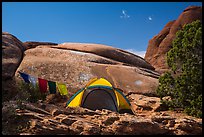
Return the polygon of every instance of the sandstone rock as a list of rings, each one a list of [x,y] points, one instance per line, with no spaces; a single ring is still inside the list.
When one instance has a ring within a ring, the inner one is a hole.
[[[23,58],[23,54],[24,50],[23,43],[14,36],[8,33],[2,32],[2,78],[3,80],[12,79],[12,78],[14,75],[16,70],[21,62],[22,58]]]
[[[54,47],[59,48],[60,48],[72,50],[84,52],[95,54],[112,60],[118,61],[122,63],[124,63],[133,66],[145,68],[152,70],[154,70],[155,69],[142,58],[129,52],[119,49],[113,47],[100,44],[95,44],[77,43],[64,43]]]
[[[150,40],[149,41],[147,49],[145,56],[145,60],[146,60],[151,63],[153,64],[151,65],[155,65],[153,61],[157,61],[156,60],[158,56],[157,53],[159,49],[159,46],[164,39],[169,33],[170,29],[172,25],[175,21],[170,21],[172,22],[169,22],[165,25],[163,29],[159,34],[155,36]]]
[[[71,125],[76,121],[78,121],[72,118],[63,117],[60,121],[62,123],[63,123],[67,125]]]
[[[74,122],[71,126],[70,129],[73,130],[75,130],[73,131],[78,133],[76,134],[83,135],[99,135],[100,133],[100,127],[96,124],[90,122],[78,120],[79,121]]]
[[[13,124],[12,119],[8,119],[8,117],[13,117],[14,119],[17,115],[19,119],[22,119],[18,125],[11,125],[14,130],[18,127],[23,126],[24,128],[19,132],[14,134],[45,135],[202,135],[202,119],[195,118],[184,114],[171,111],[156,112],[150,111],[144,113],[144,117],[137,115],[132,115],[127,113],[121,114],[107,110],[101,110],[94,111],[87,109],[79,107],[75,108],[69,108],[65,109],[64,107],[51,104],[43,103],[36,103],[22,102],[22,104],[16,102],[16,101],[11,102],[3,102],[3,113],[2,117],[3,121],[8,120],[7,128],[3,128],[3,134],[12,134],[12,132],[7,132],[10,125],[9,124]],[[61,114],[53,115],[46,113],[44,113],[48,108],[53,110],[56,109],[61,110]],[[45,109],[41,111],[42,108],[37,108],[40,106],[44,106]],[[14,113],[8,113],[10,110],[14,110]],[[6,112],[8,115],[5,115]],[[34,108],[36,109],[29,109]]]
[[[20,64],[23,57],[23,53],[25,49],[22,42],[14,36],[6,32],[2,32],[2,101],[8,101],[16,95],[18,91],[17,90],[16,81],[14,77],[12,76],[14,76],[17,69]]]
[[[132,94],[127,97],[131,100],[131,102],[133,109],[134,112],[137,112],[141,110],[144,111],[144,110],[147,111],[157,111],[155,110],[159,109],[160,105],[161,105],[160,98],[156,97],[150,97],[138,94]]]
[[[150,120],[145,118],[135,117],[130,117],[123,119],[125,117],[121,117],[121,119],[113,124],[112,127],[113,132],[117,135],[157,135],[161,134],[160,135],[164,134],[168,132],[168,130],[164,128],[161,128],[158,123],[155,123]]]
[[[78,90],[84,87],[91,78],[100,77],[106,78],[109,81],[116,87],[124,90],[124,94],[128,94],[130,92],[146,94],[155,94],[155,90],[157,86],[159,74],[156,72],[150,69],[133,66],[128,66],[121,62],[100,56],[95,53],[94,54],[90,53],[70,50],[66,48],[57,48],[58,46],[51,47],[47,46],[38,46],[38,47],[26,50],[25,55],[21,64],[18,69],[18,71],[21,71],[36,77],[38,77],[53,81],[65,83],[69,92],[69,98]],[[139,58],[134,58],[136,63]],[[19,77],[19,73],[16,73],[16,76]],[[103,52],[105,53],[105,47]],[[82,43],[82,48],[84,45]]]
[[[155,70],[160,72],[161,74],[169,69],[165,60],[166,54],[171,48],[172,46],[172,42],[176,35],[176,32],[181,29],[184,25],[192,22],[196,20],[201,20],[202,22],[202,7],[194,6],[189,6],[191,7],[187,7],[180,15],[177,20],[173,21],[171,21],[168,23],[166,25],[160,33],[152,38],[153,39],[149,40],[147,51],[145,55],[145,60],[151,64],[155,69]]]
[[[57,43],[47,42],[36,42],[32,41],[28,41],[23,43],[25,48],[27,49],[34,48],[40,45],[44,45],[48,46],[59,45]]]

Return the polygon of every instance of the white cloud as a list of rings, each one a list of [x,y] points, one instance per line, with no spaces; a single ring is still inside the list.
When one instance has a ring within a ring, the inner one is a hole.
[[[126,51],[130,52],[143,58],[144,58],[146,51],[139,51],[132,49],[126,49]]]
[[[129,18],[130,17],[126,12],[125,10],[122,10],[122,13],[123,15],[119,17],[123,18]]]
[[[152,18],[150,15],[148,18],[151,22]]]

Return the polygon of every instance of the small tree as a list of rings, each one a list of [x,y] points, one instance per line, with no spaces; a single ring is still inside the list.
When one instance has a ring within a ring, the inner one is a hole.
[[[178,107],[183,108],[186,113],[190,115],[198,117],[202,117],[202,23],[198,20],[184,26],[182,29],[177,32],[176,37],[173,41],[173,45],[171,49],[167,53],[167,63],[171,70],[170,72],[167,72],[159,78],[159,85],[157,89],[157,93],[161,98],[165,96],[171,96],[173,100],[164,102],[173,108]]]

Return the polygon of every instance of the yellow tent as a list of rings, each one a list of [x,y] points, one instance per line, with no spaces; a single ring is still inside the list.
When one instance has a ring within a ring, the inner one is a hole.
[[[67,103],[66,106],[69,107],[75,107],[79,106],[87,108],[93,110],[100,109],[98,110],[105,109],[106,109],[117,112],[127,112],[132,113],[131,108],[131,106],[128,100],[124,95],[121,90],[113,87],[112,84],[105,79],[103,78],[99,78],[101,79],[94,78],[89,81],[86,86],[74,94]]]

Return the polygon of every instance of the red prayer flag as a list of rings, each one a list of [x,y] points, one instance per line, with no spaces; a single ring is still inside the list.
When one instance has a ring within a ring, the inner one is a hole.
[[[40,91],[43,92],[47,92],[47,80],[39,78],[38,77],[39,87]]]

